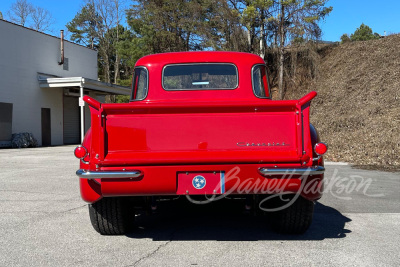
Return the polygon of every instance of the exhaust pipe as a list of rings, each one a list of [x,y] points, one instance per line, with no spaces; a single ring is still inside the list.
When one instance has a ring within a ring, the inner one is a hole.
[[[59,65],[63,65],[64,63],[64,31],[62,30],[60,30],[60,34],[61,46],[61,58],[60,62],[58,62]]]

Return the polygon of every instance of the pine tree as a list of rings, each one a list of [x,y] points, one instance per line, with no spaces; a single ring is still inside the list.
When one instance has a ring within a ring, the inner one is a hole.
[[[374,34],[371,28],[363,23],[362,23],[359,28],[357,28],[355,32],[350,36],[351,41],[365,41],[375,39],[380,39],[379,34],[376,33]]]

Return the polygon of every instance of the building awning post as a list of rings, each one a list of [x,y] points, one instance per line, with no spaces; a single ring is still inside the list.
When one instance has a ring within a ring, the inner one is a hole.
[[[83,81],[81,81],[80,86],[80,97],[79,101],[80,111],[80,117],[81,139],[81,143],[83,143],[84,135],[85,131],[84,124],[84,110],[83,93],[84,93],[83,86]]]

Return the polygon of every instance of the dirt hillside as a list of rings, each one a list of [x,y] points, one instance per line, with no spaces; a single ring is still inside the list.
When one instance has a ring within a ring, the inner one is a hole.
[[[317,128],[322,140],[329,144],[328,160],[349,162],[359,165],[371,165],[384,166],[390,169],[400,169],[400,35],[393,35],[383,39],[361,42],[351,42],[319,51],[320,57],[317,78],[313,85],[302,88],[293,88],[289,90],[286,97],[291,99],[298,98],[312,90],[317,90],[318,96],[311,104],[311,121]]]

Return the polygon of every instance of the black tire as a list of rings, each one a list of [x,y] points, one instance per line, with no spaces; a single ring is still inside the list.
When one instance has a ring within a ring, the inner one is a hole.
[[[93,204],[89,204],[89,213],[91,222],[94,229],[99,233],[103,235],[122,235],[127,233],[133,228],[134,216],[134,211],[132,207],[128,202],[126,198],[111,197],[109,198],[103,198],[97,202]]]
[[[271,212],[271,224],[274,230],[280,233],[287,234],[302,234],[306,232],[311,225],[314,211],[314,202],[306,199],[300,196],[296,196],[292,195],[294,196],[290,196],[293,201],[293,198],[297,198],[291,205],[284,209],[275,212]],[[289,202],[282,202],[283,206]]]

